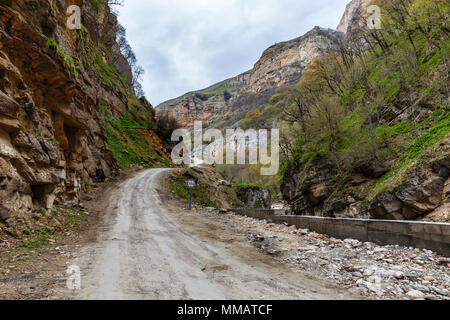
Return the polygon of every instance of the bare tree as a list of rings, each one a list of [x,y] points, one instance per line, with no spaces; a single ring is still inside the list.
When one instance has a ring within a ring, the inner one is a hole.
[[[142,96],[146,94],[143,90],[143,87],[141,82],[144,74],[144,70],[143,67],[137,64],[137,58],[126,37],[126,30],[123,26],[119,24],[116,36],[117,36],[117,42],[119,46],[121,52],[128,62],[132,70],[133,77],[132,80],[134,89],[137,96]]]

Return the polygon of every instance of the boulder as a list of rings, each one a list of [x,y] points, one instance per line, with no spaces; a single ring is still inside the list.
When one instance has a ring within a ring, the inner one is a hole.
[[[383,194],[378,197],[378,200],[387,214],[390,214],[401,211],[402,207],[402,202],[398,200],[396,196],[391,193],[388,193],[388,192]]]
[[[36,163],[47,166],[50,165],[50,159],[43,149],[41,144],[37,138],[33,135],[29,134],[28,137],[30,141],[31,145],[29,153],[36,162]]]
[[[1,115],[0,113],[0,129],[2,129],[9,133],[13,132],[17,132],[21,127],[21,125],[18,119],[13,119],[7,116]]]
[[[51,164],[57,166],[60,160],[59,151],[59,150],[57,146],[45,140],[44,139],[41,143],[42,148],[45,150],[50,160]]]
[[[450,202],[447,202],[440,206],[435,210],[429,214],[424,218],[425,221],[440,222],[445,222],[450,223]]]
[[[18,147],[29,148],[30,148],[33,146],[28,136],[28,133],[24,131],[21,131],[17,133],[12,140],[12,144]]]

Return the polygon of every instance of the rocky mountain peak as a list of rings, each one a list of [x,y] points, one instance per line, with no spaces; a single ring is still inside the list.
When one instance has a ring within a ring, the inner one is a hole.
[[[272,46],[265,50],[260,59],[255,65],[247,82],[242,91],[252,93],[258,93],[278,87],[293,85],[300,79],[303,70],[307,65],[311,61],[318,56],[325,53],[335,46],[338,38],[336,32],[330,29],[325,29],[316,27],[304,35],[289,41],[279,43]]]

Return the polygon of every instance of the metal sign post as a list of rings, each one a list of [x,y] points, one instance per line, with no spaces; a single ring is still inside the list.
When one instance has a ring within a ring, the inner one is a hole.
[[[192,208],[192,193],[194,186],[195,188],[196,183],[194,179],[191,179],[187,180],[187,187],[188,187],[190,192],[189,199],[189,210],[193,209]]]

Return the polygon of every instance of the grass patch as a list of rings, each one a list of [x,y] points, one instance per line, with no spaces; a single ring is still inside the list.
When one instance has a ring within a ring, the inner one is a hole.
[[[127,95],[128,91],[128,87],[126,78],[121,74],[112,66],[104,62],[97,51],[95,53],[95,62],[97,66],[94,70],[98,71],[98,76],[103,83],[109,87],[118,89],[122,94]]]
[[[43,228],[35,231],[36,238],[27,240],[20,244],[19,247],[20,248],[31,250],[35,250],[40,248],[49,246],[49,244],[50,244],[48,240],[52,234],[52,232],[47,228]]]
[[[101,11],[103,8],[104,3],[105,5],[105,0],[93,0],[94,7],[97,13]]]

